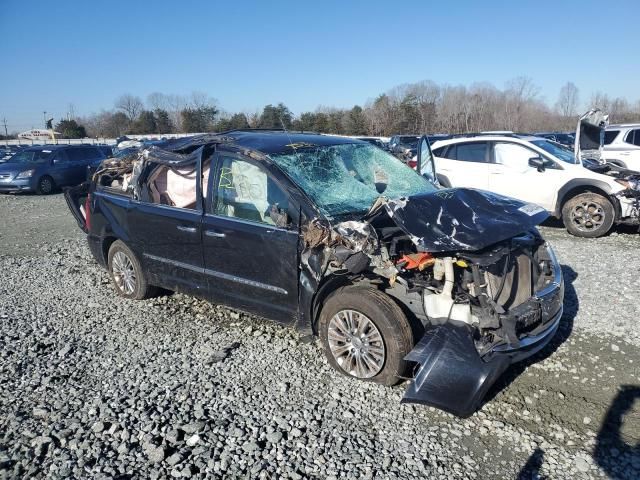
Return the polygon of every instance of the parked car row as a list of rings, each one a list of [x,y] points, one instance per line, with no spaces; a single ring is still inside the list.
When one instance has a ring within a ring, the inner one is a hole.
[[[106,158],[110,157],[112,153],[111,147],[103,146],[79,145],[45,145],[24,148],[14,154],[0,165],[0,192],[35,192],[39,194],[49,194],[59,187],[77,185],[86,180],[87,169],[92,166],[96,166]]]

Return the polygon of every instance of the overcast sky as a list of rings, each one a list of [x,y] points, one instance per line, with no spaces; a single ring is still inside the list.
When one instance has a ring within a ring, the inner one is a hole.
[[[582,106],[596,90],[636,102],[640,97],[640,3],[634,1],[553,1],[517,2],[511,1],[441,2],[321,1],[315,2],[255,1],[75,1],[1,0],[0,29],[3,35],[0,78],[0,122],[5,116],[11,132],[42,126],[43,110],[59,120],[72,102],[79,116],[112,108],[115,98],[126,92],[145,98],[151,92],[187,94],[195,90],[209,93],[225,111],[255,111],[270,103],[284,102],[295,114],[322,106],[348,107],[365,102],[395,85],[427,79],[453,85],[487,81],[502,89],[506,81],[520,75],[531,77],[548,103],[553,104],[562,85],[571,80],[579,87]]]

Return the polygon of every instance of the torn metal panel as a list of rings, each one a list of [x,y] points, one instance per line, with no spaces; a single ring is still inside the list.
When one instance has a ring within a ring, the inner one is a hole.
[[[181,167],[196,164],[203,154],[205,146],[201,146],[189,153],[180,153],[176,151],[170,151],[163,148],[153,146],[142,151],[140,157],[147,162],[152,162],[157,164],[170,166],[173,167]]]
[[[409,237],[419,250],[433,253],[459,251],[476,251],[530,230],[548,218],[549,214],[541,207],[480,190],[458,188],[442,190],[398,200],[389,200],[371,216],[370,221],[374,227],[380,221],[381,209]]]

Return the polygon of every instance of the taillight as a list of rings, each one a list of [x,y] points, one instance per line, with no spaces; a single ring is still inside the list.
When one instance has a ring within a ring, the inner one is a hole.
[[[90,210],[90,194],[86,197],[84,208],[85,206],[85,227],[87,231],[89,230],[91,225],[90,220],[91,211]]]
[[[416,169],[417,165],[417,160],[411,159],[409,160],[408,160],[407,164],[410,168],[415,169]]]

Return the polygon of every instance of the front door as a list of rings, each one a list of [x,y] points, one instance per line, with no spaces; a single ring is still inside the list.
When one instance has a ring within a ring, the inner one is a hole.
[[[222,301],[237,308],[285,323],[294,321],[298,303],[298,216],[285,187],[285,179],[277,178],[276,172],[270,171],[261,163],[231,152],[221,151],[217,156],[217,169],[210,182],[212,194],[203,221],[203,246],[205,270],[208,280],[211,300],[215,302]]]
[[[55,151],[51,159],[52,165],[50,171],[50,173],[54,181],[55,185],[61,186],[70,185],[69,179],[76,179],[76,165],[67,155],[64,148],[60,148]]]
[[[562,168],[550,159],[542,158],[539,153],[523,145],[511,142],[496,142],[493,147],[494,155],[494,160],[489,169],[489,187],[490,191],[540,205],[548,211],[553,212],[555,208],[555,202],[559,185],[563,183],[564,176]],[[538,158],[546,162],[546,167],[541,171],[529,164],[529,159]]]

